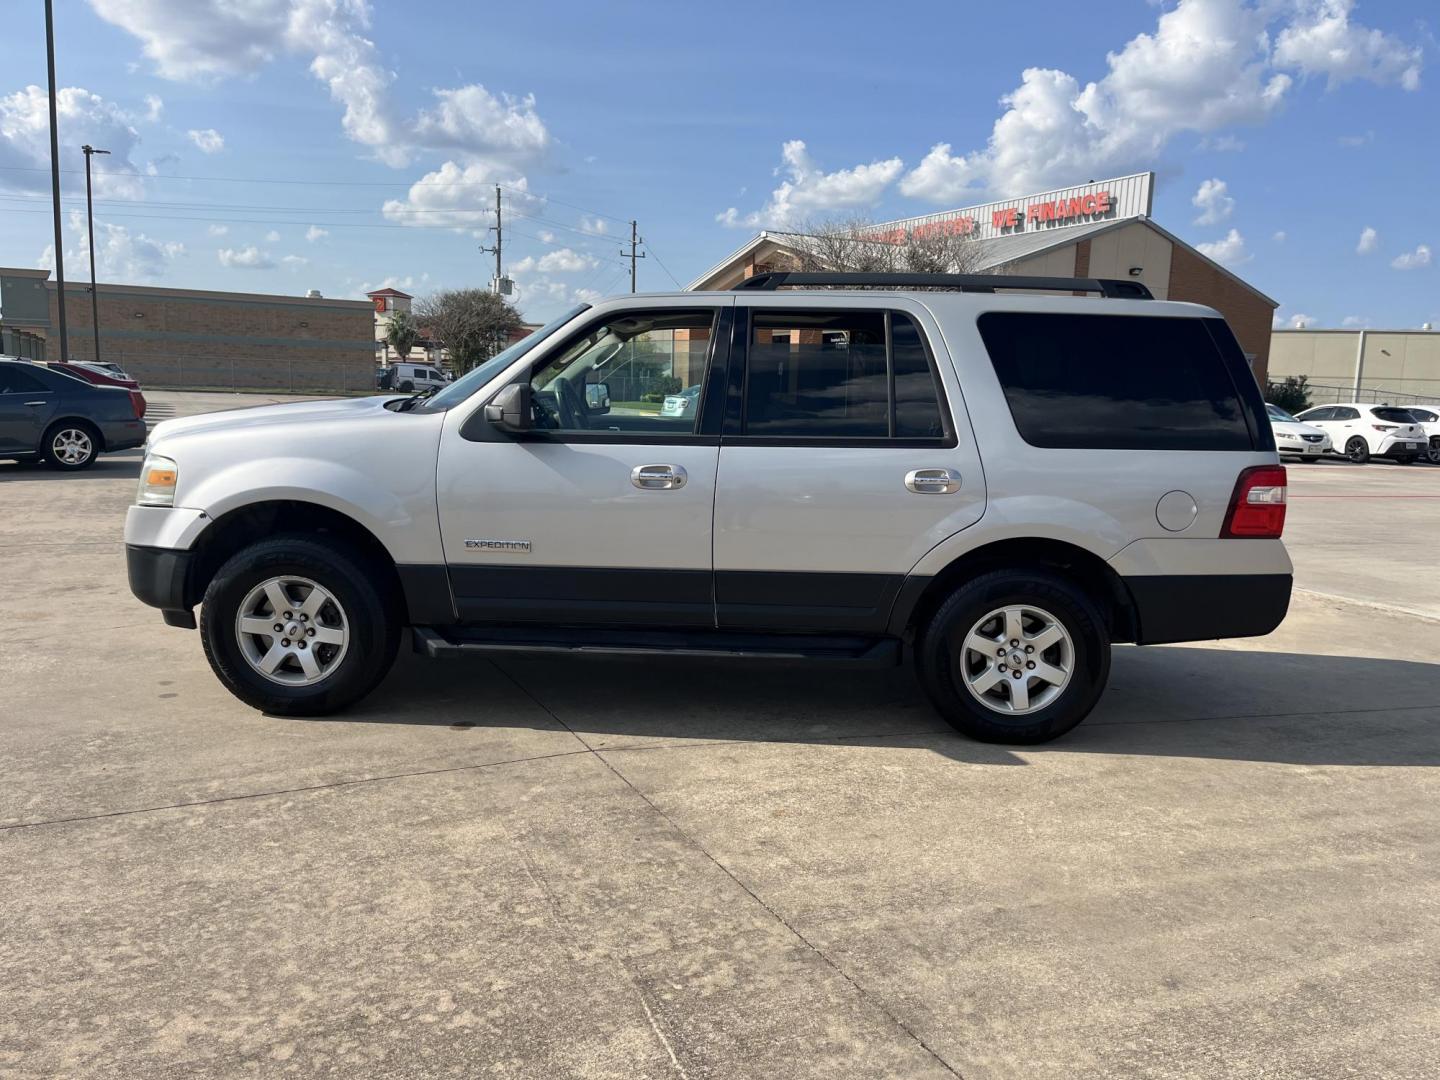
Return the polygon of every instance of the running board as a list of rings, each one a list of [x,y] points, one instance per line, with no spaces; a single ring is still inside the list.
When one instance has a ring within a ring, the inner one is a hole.
[[[637,631],[621,630],[483,627],[413,627],[414,651],[429,657],[529,655],[659,656],[840,664],[869,667],[893,667],[900,663],[899,639],[819,635],[739,633],[716,631]]]

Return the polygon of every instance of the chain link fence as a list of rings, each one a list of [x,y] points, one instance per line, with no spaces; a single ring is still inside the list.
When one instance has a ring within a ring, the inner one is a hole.
[[[1363,388],[1357,393],[1353,386],[1341,386],[1307,383],[1306,392],[1312,406],[1347,402],[1380,403],[1401,406],[1409,404],[1430,404],[1431,400],[1419,395],[1397,392],[1379,388]]]

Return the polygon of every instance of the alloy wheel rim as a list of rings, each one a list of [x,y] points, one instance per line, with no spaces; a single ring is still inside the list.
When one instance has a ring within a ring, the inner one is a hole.
[[[58,432],[52,441],[52,451],[55,457],[64,464],[80,464],[87,460],[93,452],[93,444],[89,434],[80,429],[70,428]]]
[[[236,615],[235,633],[242,654],[252,669],[268,680],[286,686],[311,686],[325,679],[337,669],[348,651],[350,632],[347,616],[333,593],[313,580],[293,575],[280,575],[261,582],[248,592]]]
[[[997,607],[975,622],[965,637],[960,649],[959,679],[973,698],[990,711],[1012,716],[1031,714],[1053,703],[1066,689],[1074,673],[1075,649],[1071,635],[1060,620],[1047,611],[1031,604]]]

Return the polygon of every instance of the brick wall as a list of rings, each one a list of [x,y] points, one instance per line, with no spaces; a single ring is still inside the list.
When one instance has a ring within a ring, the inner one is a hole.
[[[1267,382],[1272,322],[1274,307],[1232,278],[1177,244],[1172,248],[1168,295],[1169,300],[1196,302],[1215,308],[1224,315],[1245,353],[1254,355],[1252,369],[1262,390]]]
[[[373,309],[368,302],[234,294],[187,293],[168,289],[130,289],[101,285],[99,296],[102,359],[120,364],[144,385],[285,390],[366,390],[374,388]],[[83,360],[95,356],[88,286],[66,286],[67,320],[71,357]],[[58,301],[50,288],[51,326],[58,325]],[[58,340],[52,353],[58,358]]]

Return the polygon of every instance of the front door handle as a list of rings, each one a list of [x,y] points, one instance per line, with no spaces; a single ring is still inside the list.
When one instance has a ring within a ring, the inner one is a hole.
[[[39,407],[44,405],[47,403],[44,401],[28,401],[23,404],[27,407]]]
[[[687,483],[688,475],[683,466],[667,464],[648,464],[635,467],[631,473],[631,482],[635,487],[645,490],[666,490],[682,488]]]
[[[951,494],[959,491],[961,486],[961,478],[958,472],[944,468],[914,469],[905,475],[905,488],[913,492],[923,494]]]

